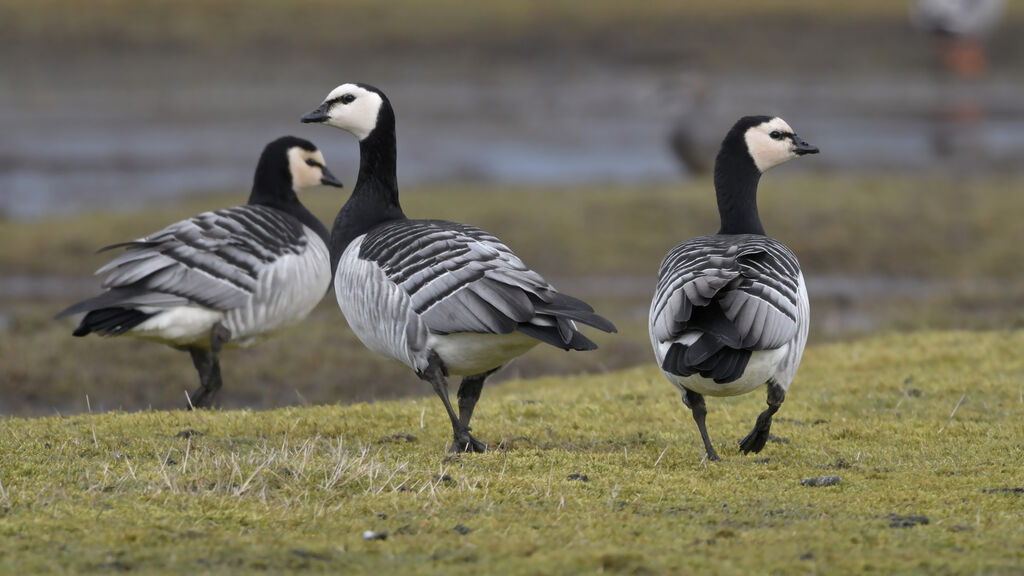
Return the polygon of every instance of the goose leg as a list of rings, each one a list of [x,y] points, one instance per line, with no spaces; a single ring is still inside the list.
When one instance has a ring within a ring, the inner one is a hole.
[[[768,408],[759,415],[751,432],[739,442],[740,450],[745,453],[753,452],[758,453],[763,449],[769,437],[773,415],[778,411],[785,398],[785,390],[773,378],[767,382],[767,402]]]
[[[192,359],[200,377],[200,385],[190,397],[191,408],[208,407],[216,394],[222,386],[222,381],[219,363],[219,354],[222,347],[230,338],[230,332],[218,322],[211,330],[209,349],[197,348],[190,348]]]
[[[449,399],[447,383],[445,376],[446,371],[439,357],[432,352],[429,359],[427,368],[419,374],[420,378],[430,382],[435,392],[441,399],[450,418],[453,430],[454,441],[449,450],[451,452],[482,452],[486,451],[486,445],[473,437],[469,432],[469,427],[461,422],[455,412]]]
[[[684,404],[691,409],[694,420],[698,427],[706,452],[708,461],[721,461],[711,442],[706,427],[706,414],[707,412],[704,397],[700,394],[689,390],[685,390],[682,396]]]
[[[499,367],[483,373],[470,376],[464,377],[460,385],[458,392],[459,421],[467,430],[471,430],[469,425],[475,406],[479,399],[484,382],[486,378],[501,368]]]

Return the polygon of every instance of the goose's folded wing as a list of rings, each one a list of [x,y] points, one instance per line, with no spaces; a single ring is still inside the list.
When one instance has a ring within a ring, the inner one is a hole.
[[[368,233],[360,248],[359,258],[376,262],[389,280],[403,289],[410,296],[412,309],[422,317],[431,332],[442,334],[461,332],[490,333],[500,334],[512,332],[522,323],[531,321],[541,308],[558,300],[559,294],[538,274],[527,268],[515,254],[495,237],[475,227],[444,221],[402,221],[381,226]]]
[[[671,341],[685,332],[694,330],[714,336],[720,343],[735,349],[761,350],[778,348],[791,340],[797,332],[797,300],[800,271],[796,258],[784,245],[769,237],[752,236],[705,236],[683,243],[672,250],[663,261],[651,313],[652,335],[661,342]]]
[[[216,310],[226,310],[245,305],[255,291],[260,274],[284,255],[302,253],[309,242],[300,223],[283,212],[263,206],[247,205],[199,214],[136,241],[108,246],[100,251],[123,247],[125,251],[96,272],[104,277],[102,285],[106,293],[75,305],[60,314],[65,315],[110,306],[152,305],[157,302],[178,304],[193,303]]]

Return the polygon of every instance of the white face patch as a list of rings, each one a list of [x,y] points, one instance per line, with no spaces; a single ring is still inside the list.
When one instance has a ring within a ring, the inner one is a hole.
[[[321,166],[325,165],[324,157],[319,150],[309,151],[297,146],[288,149],[289,168],[292,178],[293,190],[297,192],[301,190],[322,184],[323,172]],[[315,165],[309,165],[308,160],[314,161]]]
[[[326,112],[328,118],[324,123],[350,132],[360,141],[366,138],[376,127],[378,116],[383,100],[379,94],[365,89],[353,84],[343,84],[331,91],[324,102],[334,101]]]
[[[795,152],[796,145],[792,138],[793,130],[785,121],[777,117],[759,125],[749,128],[744,135],[745,141],[749,152],[756,166],[762,172],[798,156]],[[773,132],[781,133],[781,137],[777,139],[770,137]]]

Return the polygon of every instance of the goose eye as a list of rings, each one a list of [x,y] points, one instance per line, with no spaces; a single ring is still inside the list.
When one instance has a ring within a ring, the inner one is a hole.
[[[773,139],[778,140],[782,138],[782,134],[780,131],[776,130],[770,133],[770,137]]]
[[[311,159],[307,159],[305,163],[309,166],[314,167],[318,166],[319,164],[315,160]]]
[[[354,95],[350,94],[346,94],[341,97],[340,101],[344,104],[348,104],[354,101],[356,98]]]

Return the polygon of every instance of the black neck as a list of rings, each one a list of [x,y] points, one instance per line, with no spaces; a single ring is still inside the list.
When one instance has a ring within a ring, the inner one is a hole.
[[[248,201],[249,205],[262,205],[277,209],[293,216],[320,236],[324,243],[329,245],[330,235],[325,225],[303,205],[292,188],[291,176],[287,173],[271,176],[257,172],[252,191]]]
[[[746,148],[745,142],[741,139],[737,142],[730,142],[726,139],[716,159],[714,174],[714,182],[721,222],[720,234],[751,234],[766,235],[759,217],[757,206],[757,188],[761,174]]]
[[[351,241],[383,222],[405,218],[399,200],[396,172],[396,139],[393,113],[385,106],[381,111],[377,126],[371,134],[360,142],[360,167],[356,185],[350,198],[338,213],[332,229],[330,249],[333,273],[342,254]]]

